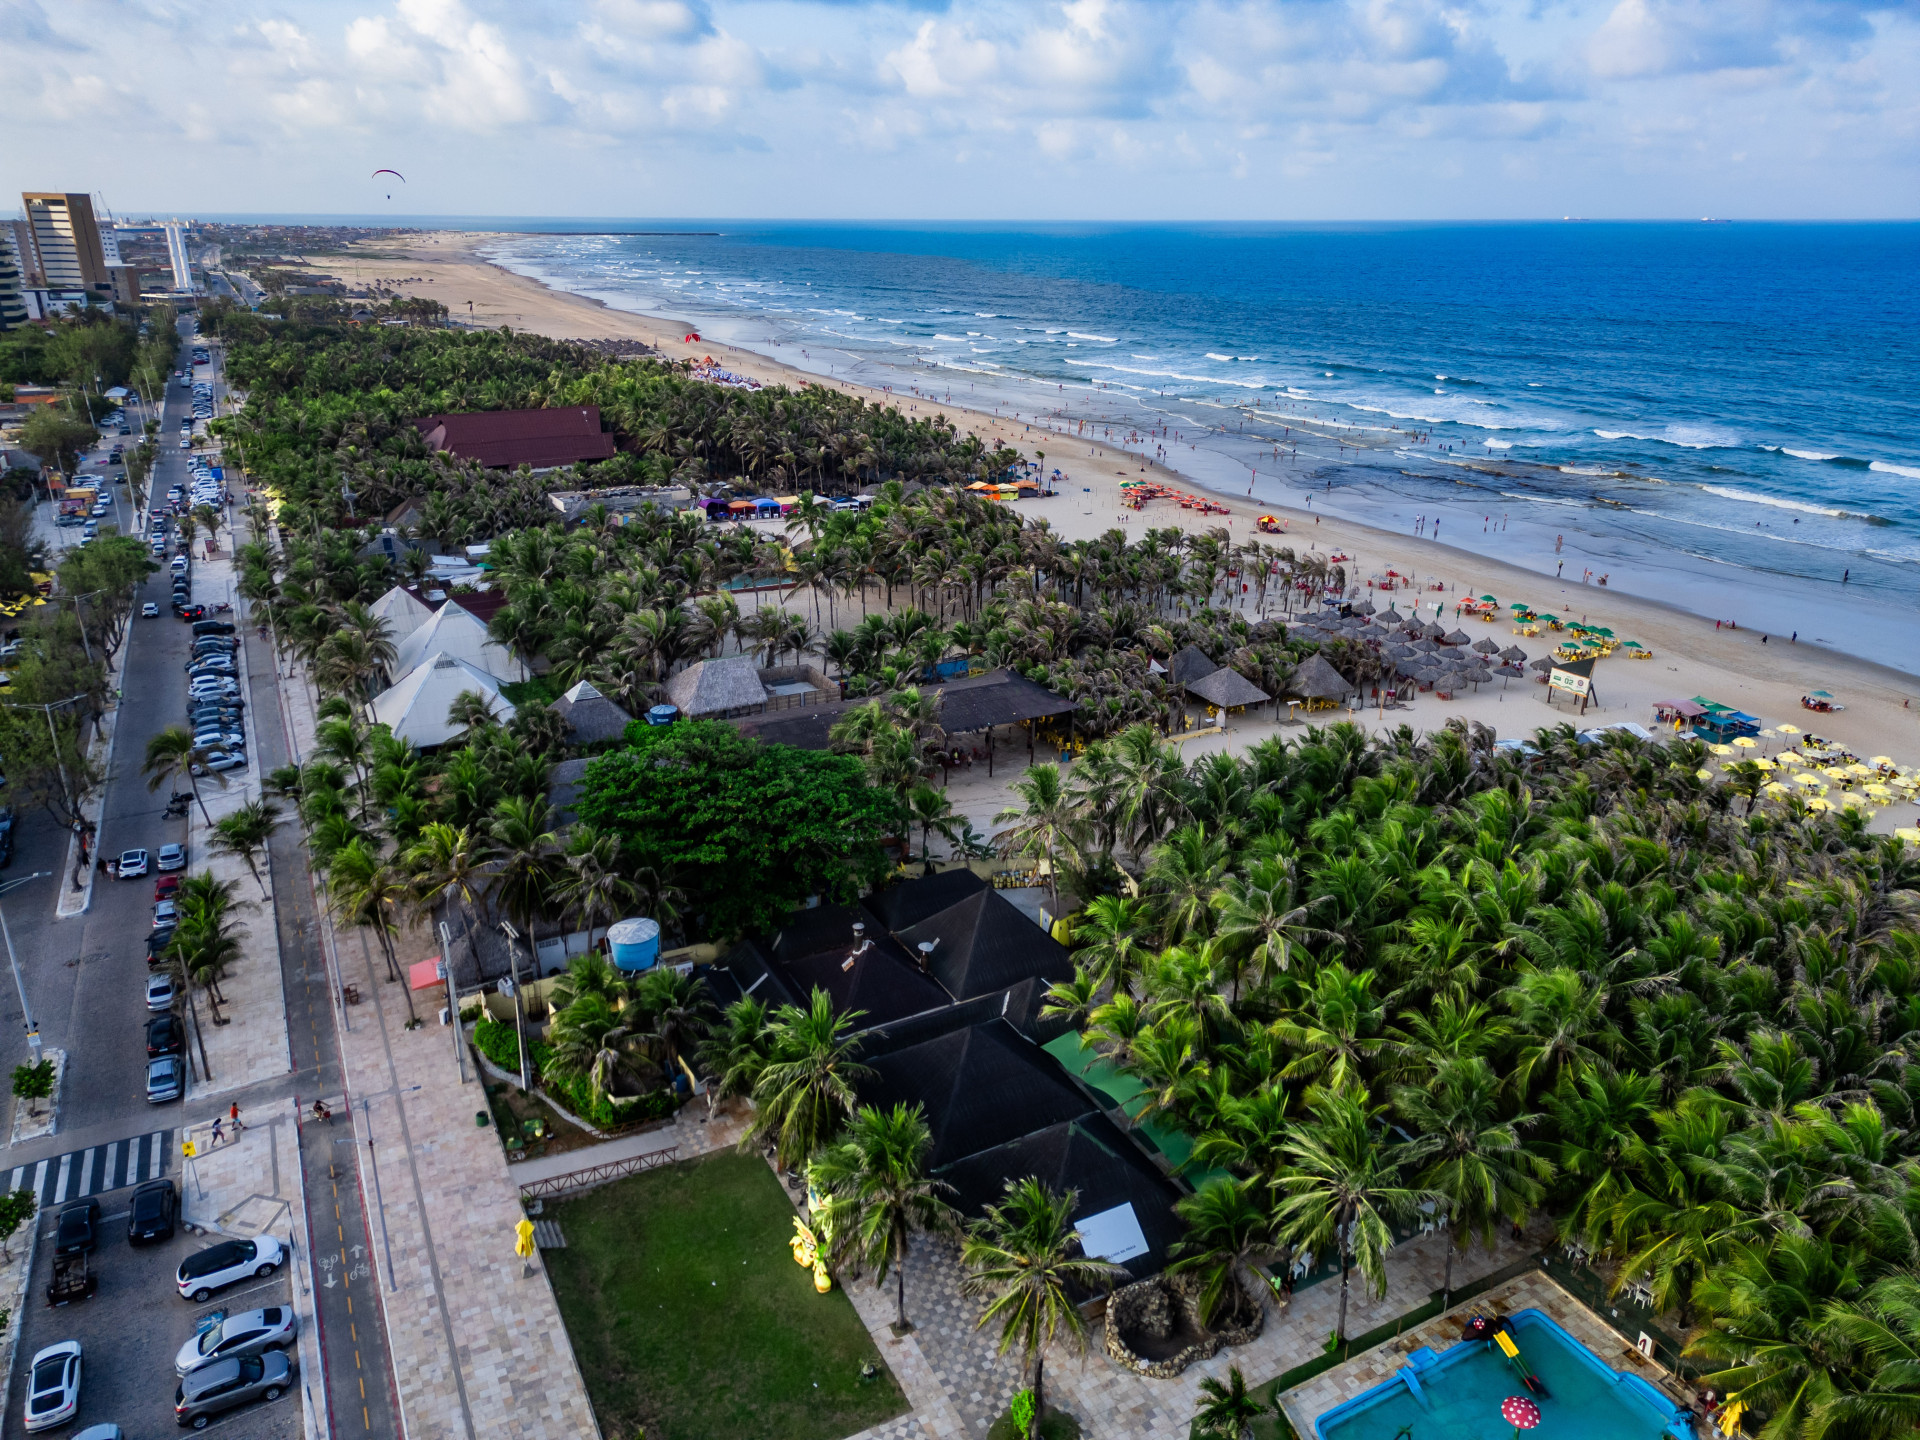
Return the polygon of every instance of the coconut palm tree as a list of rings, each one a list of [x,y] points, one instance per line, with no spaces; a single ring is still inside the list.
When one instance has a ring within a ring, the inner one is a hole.
[[[334,853],[327,874],[327,894],[335,915],[347,923],[372,929],[386,961],[388,983],[401,982],[394,941],[402,913],[413,895],[408,876],[365,837],[355,839]],[[402,985],[410,1017],[416,1018],[409,984]]]
[[[611,1093],[616,1076],[628,1069],[633,1036],[630,1013],[615,1008],[604,995],[590,992],[580,995],[555,1015],[549,1038],[554,1051],[549,1066],[561,1078],[588,1079],[595,1101],[604,1101]]]
[[[926,1162],[933,1142],[920,1107],[899,1104],[888,1110],[865,1106],[856,1112],[843,1139],[818,1152],[808,1166],[809,1188],[828,1198],[828,1228],[832,1235],[833,1259],[852,1253],[873,1270],[876,1286],[884,1284],[890,1272],[896,1277],[896,1333],[903,1334],[910,1328],[905,1309],[904,1276],[910,1236],[914,1230],[944,1235],[958,1228],[954,1212],[942,1194],[952,1187],[927,1175]]]
[[[1262,1295],[1266,1287],[1253,1268],[1255,1257],[1273,1248],[1273,1215],[1262,1196],[1265,1180],[1250,1177],[1242,1180],[1215,1178],[1175,1205],[1187,1228],[1187,1235],[1173,1246],[1173,1273],[1194,1273],[1201,1282],[1199,1305],[1201,1323],[1213,1328],[1222,1320],[1237,1324],[1248,1318],[1240,1314],[1243,1297],[1251,1299],[1256,1317],[1263,1307]]]
[[[709,1092],[718,1100],[751,1094],[773,1053],[776,1034],[763,1003],[749,995],[728,1005],[699,1048],[701,1067],[714,1078]]]
[[[196,803],[201,809],[204,823],[211,827],[213,823],[198,789],[196,767],[203,769],[210,750],[194,745],[192,736],[185,728],[176,726],[164,729],[149,739],[142,766],[142,773],[147,776],[147,788],[151,794],[163,783],[185,778]],[[224,773],[211,771],[211,778],[224,789],[227,784]]]
[[[1087,1333],[1073,1291],[1089,1292],[1124,1273],[1120,1266],[1085,1256],[1070,1217],[1078,1202],[1077,1192],[1054,1193],[1035,1177],[1008,1181],[1006,1196],[969,1227],[962,1249],[963,1293],[988,1300],[976,1328],[999,1325],[998,1355],[1018,1347],[1029,1374],[1035,1403],[1028,1438],[1037,1437],[1044,1412],[1044,1351],[1057,1338],[1064,1338],[1076,1351],[1083,1350]]]
[[[549,895],[552,903],[577,917],[586,928],[588,948],[593,948],[596,929],[601,922],[609,924],[623,911],[638,903],[639,888],[619,870],[620,850],[618,837],[581,822],[568,832],[564,854],[564,869]]]
[[[1380,1109],[1369,1105],[1363,1091],[1315,1088],[1307,1102],[1311,1117],[1284,1147],[1285,1164],[1275,1184],[1279,1197],[1275,1214],[1279,1236],[1293,1247],[1319,1252],[1337,1251],[1341,1269],[1341,1295],[1335,1339],[1344,1344],[1351,1274],[1356,1266],[1373,1294],[1385,1295],[1385,1255],[1395,1241],[1390,1222],[1410,1219],[1426,1193],[1404,1184],[1400,1147],[1388,1140]]]
[[[995,839],[1004,855],[1022,855],[1043,860],[1047,866],[1049,894],[1055,909],[1058,905],[1054,856],[1073,839],[1080,821],[1065,792],[1058,764],[1037,764],[1028,768],[1011,787],[1019,803],[1004,808],[995,816],[995,824],[1007,826]]]
[[[216,851],[241,858],[260,887],[262,898],[266,898],[268,891],[256,859],[266,848],[271,835],[280,823],[280,810],[269,801],[263,799],[249,802],[223,817],[215,824],[212,843]]]
[[[1267,1408],[1248,1391],[1245,1378],[1238,1366],[1231,1366],[1226,1383],[1209,1376],[1200,1383],[1200,1402],[1192,1422],[1192,1431],[1203,1440],[1251,1440],[1253,1421],[1263,1416]]]
[[[487,831],[493,847],[489,896],[529,936],[536,917],[544,913],[551,900],[557,869],[557,838],[551,829],[552,809],[544,798],[507,797],[496,804]]]
[[[696,1049],[712,1026],[713,1009],[703,978],[658,965],[641,976],[634,986],[634,1002],[648,1018],[647,1039],[669,1080],[682,1062],[682,1056]]]
[[[1393,1107],[1415,1135],[1400,1154],[1418,1186],[1440,1197],[1449,1231],[1442,1295],[1442,1309],[1450,1305],[1451,1269],[1456,1248],[1470,1242],[1476,1232],[1490,1249],[1497,1221],[1519,1225],[1544,1196],[1543,1182],[1552,1175],[1552,1165],[1528,1149],[1521,1135],[1540,1118],[1532,1113],[1502,1118],[1498,1079],[1486,1059],[1477,1056],[1440,1062],[1425,1085],[1396,1087],[1392,1093]]]
[[[773,1018],[771,1054],[752,1090],[756,1111],[754,1123],[742,1140],[743,1149],[772,1139],[776,1160],[783,1171],[806,1163],[852,1113],[856,1103],[855,1084],[871,1072],[854,1060],[853,1024],[864,1012],[835,1015],[831,1001],[824,991],[815,989],[806,1008],[782,1005]]]

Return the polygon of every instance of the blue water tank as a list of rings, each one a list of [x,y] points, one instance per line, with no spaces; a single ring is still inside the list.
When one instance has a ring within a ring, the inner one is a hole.
[[[658,961],[660,949],[660,927],[657,921],[646,918],[628,918],[615,923],[607,932],[614,965],[624,971],[637,972],[651,969]]]
[[[679,718],[680,712],[676,706],[669,704],[660,704],[652,707],[646,712],[645,721],[650,726],[663,726],[672,724]]]

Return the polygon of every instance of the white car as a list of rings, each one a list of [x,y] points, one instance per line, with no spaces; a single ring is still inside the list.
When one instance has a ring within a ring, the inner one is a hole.
[[[121,854],[116,872],[122,878],[136,878],[148,874],[150,861],[149,852],[144,849],[131,849]]]
[[[152,1012],[169,1011],[178,995],[174,979],[169,974],[153,974],[148,977],[145,993],[147,1008]]]
[[[219,1359],[256,1353],[273,1348],[289,1351],[297,1336],[297,1320],[291,1307],[277,1306],[236,1313],[186,1342],[176,1356],[176,1374],[185,1376],[201,1366]]]
[[[285,1250],[281,1242],[270,1234],[264,1233],[249,1240],[230,1240],[196,1252],[181,1263],[177,1272],[177,1285],[180,1295],[197,1303],[205,1303],[218,1290],[250,1278],[268,1278],[285,1261]]]
[[[65,1341],[42,1349],[35,1354],[31,1364],[24,1418],[26,1431],[35,1432],[63,1425],[73,1419],[77,1412],[82,1372],[82,1347],[78,1341]]]
[[[160,613],[159,608],[156,602],[145,602],[142,608],[142,614],[143,618],[158,618]]]

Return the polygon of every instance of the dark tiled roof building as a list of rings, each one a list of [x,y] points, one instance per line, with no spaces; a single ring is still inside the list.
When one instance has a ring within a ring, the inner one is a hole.
[[[414,421],[430,447],[491,468],[515,468],[523,464],[538,470],[609,459],[617,452],[613,436],[602,431],[597,406],[476,412],[422,417]]]

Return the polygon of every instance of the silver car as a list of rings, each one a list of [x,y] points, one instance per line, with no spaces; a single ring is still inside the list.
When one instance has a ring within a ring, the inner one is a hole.
[[[213,1361],[183,1377],[176,1391],[176,1420],[179,1425],[203,1430],[218,1414],[256,1400],[273,1401],[290,1388],[291,1366],[288,1355],[278,1350]]]
[[[290,1351],[297,1337],[297,1320],[292,1307],[278,1306],[251,1310],[234,1314],[185,1343],[176,1356],[176,1373],[183,1376],[218,1360],[260,1353],[270,1349]]]

